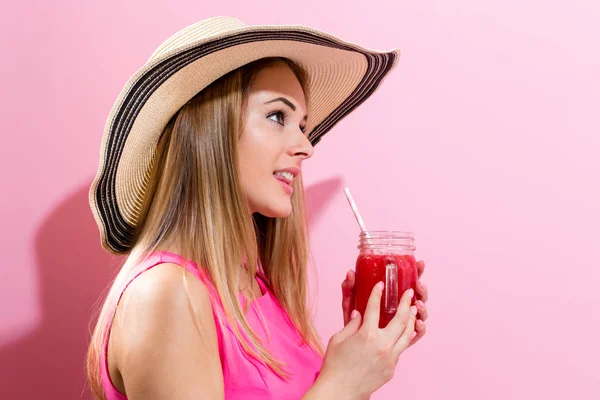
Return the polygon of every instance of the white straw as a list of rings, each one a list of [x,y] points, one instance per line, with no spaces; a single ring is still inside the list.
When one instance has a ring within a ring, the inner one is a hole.
[[[357,208],[355,204],[348,188],[344,188],[344,192],[350,205],[356,219],[362,232],[366,233],[367,240],[368,238],[369,240],[370,236],[366,231],[363,221]]]

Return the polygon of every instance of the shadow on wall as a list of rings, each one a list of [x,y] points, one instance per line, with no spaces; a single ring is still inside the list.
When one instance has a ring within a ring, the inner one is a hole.
[[[41,294],[42,321],[34,332],[0,351],[0,399],[66,399],[91,398],[85,378],[85,356],[90,335],[89,321],[97,300],[107,287],[112,275],[110,266],[119,263],[120,259],[105,252],[100,245],[98,230],[88,205],[88,185],[79,189],[58,206],[39,226],[35,239],[35,247]]]
[[[323,214],[325,211],[326,206],[335,196],[337,192],[339,196],[342,192],[342,179],[339,177],[334,177],[314,184],[306,187],[305,190],[306,205],[307,209],[309,227],[313,227],[315,223],[323,218]]]
[[[62,203],[41,223],[35,239],[35,245],[41,292],[42,322],[34,332],[0,350],[0,399],[91,399],[85,375],[85,359],[91,331],[90,321],[92,313],[99,305],[98,301],[103,298],[110,282],[117,272],[116,268],[123,262],[122,257],[113,256],[104,251],[100,245],[98,230],[88,205],[88,185],[79,189]],[[341,185],[341,179],[335,178],[306,187],[306,197],[310,226],[322,217],[324,207]]]

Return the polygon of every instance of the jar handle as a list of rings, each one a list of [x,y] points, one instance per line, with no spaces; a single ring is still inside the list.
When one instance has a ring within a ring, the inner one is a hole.
[[[398,268],[396,264],[392,263],[388,263],[386,266],[386,277],[385,288],[384,307],[386,313],[394,313],[397,311],[398,301]]]

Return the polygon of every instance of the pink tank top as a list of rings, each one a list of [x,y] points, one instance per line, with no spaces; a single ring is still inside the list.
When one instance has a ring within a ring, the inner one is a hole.
[[[137,266],[121,291],[121,295],[130,283],[143,272],[162,263],[173,263],[184,267],[204,283],[211,295],[211,303],[217,331],[219,350],[223,370],[225,399],[300,399],[313,384],[320,370],[323,361],[322,357],[309,346],[302,343],[301,337],[286,313],[264,283],[266,279],[261,272],[256,276],[263,295],[252,302],[246,314],[249,324],[262,340],[266,348],[279,360],[286,364],[285,369],[292,376],[287,381],[280,378],[265,364],[245,354],[233,333],[233,329],[228,322],[218,323],[217,314],[224,316],[215,290],[203,271],[198,268],[194,262],[187,260],[176,254],[164,251],[159,251],[151,254],[149,258]],[[108,371],[108,349],[109,329],[104,342],[104,352],[101,356],[101,374],[102,384],[107,400],[123,400],[127,398],[116,389],[111,380]],[[260,320],[258,306],[262,312],[270,334],[270,342]],[[241,302],[245,304],[245,298],[240,294]],[[113,325],[110,319],[109,326]]]

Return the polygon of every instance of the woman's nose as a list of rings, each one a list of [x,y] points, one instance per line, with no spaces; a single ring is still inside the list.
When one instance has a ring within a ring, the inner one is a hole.
[[[314,152],[314,148],[307,136],[303,132],[299,130],[298,138],[294,144],[291,149],[292,151],[292,155],[296,156],[300,156],[304,159],[308,159],[312,156]]]

